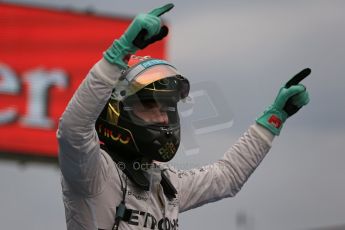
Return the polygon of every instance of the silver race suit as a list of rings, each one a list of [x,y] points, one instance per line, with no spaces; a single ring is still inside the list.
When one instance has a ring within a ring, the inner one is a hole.
[[[178,214],[187,210],[198,207],[206,203],[213,202],[236,194],[262,160],[270,148],[274,136],[264,128],[257,124],[252,125],[243,135],[224,155],[221,159],[214,163],[200,168],[188,170],[177,170],[165,164],[158,164],[145,171],[145,175],[150,182],[149,189],[146,191],[137,187],[132,181],[128,179],[121,169],[104,150],[100,148],[99,140],[95,128],[95,122],[107,102],[114,87],[121,74],[120,68],[101,59],[90,71],[77,90],[68,105],[60,120],[57,136],[59,144],[59,162],[62,174],[62,188],[67,226],[69,230],[81,230],[112,229],[114,223],[116,208],[121,202],[125,191],[126,209],[131,210],[127,220],[120,222],[119,229],[178,229]],[[176,195],[173,199],[166,196],[161,185],[162,171],[169,180],[176,190]],[[127,184],[126,191],[120,184]]]

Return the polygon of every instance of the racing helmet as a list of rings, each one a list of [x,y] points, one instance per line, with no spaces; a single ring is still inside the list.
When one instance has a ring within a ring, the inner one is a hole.
[[[132,55],[129,59],[128,66],[130,67],[124,71],[118,81],[114,89],[108,102],[96,122],[96,130],[102,145],[107,149],[109,154],[118,154],[124,159],[136,160],[144,158],[150,160],[154,160],[164,162],[170,161],[175,155],[180,144],[180,126],[179,115],[177,109],[177,103],[181,100],[185,100],[188,96],[190,87],[189,81],[180,74],[175,67],[166,61],[149,57],[142,57]],[[145,110],[150,111],[151,106],[156,106],[160,111],[164,112],[168,122],[160,122],[144,120],[134,110],[139,107]]]

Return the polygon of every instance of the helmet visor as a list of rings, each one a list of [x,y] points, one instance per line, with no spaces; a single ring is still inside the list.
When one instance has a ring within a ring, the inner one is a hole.
[[[155,65],[141,71],[134,69],[133,68],[133,72],[129,72],[127,77],[126,77],[129,82],[127,92],[127,96],[132,95],[140,91],[145,88],[149,88],[154,91],[180,91],[178,96],[180,100],[188,96],[189,90],[189,84],[188,80],[181,76],[181,74],[173,67],[169,65],[165,64],[160,65]]]

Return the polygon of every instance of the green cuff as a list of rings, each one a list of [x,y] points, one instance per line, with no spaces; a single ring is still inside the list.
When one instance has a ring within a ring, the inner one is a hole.
[[[287,117],[287,116],[286,112],[277,110],[273,107],[269,107],[263,114],[262,116],[257,119],[256,118],[256,122],[266,128],[275,135],[279,135],[285,121],[286,121]]]
[[[118,66],[122,69],[127,69],[128,67],[124,60],[127,55],[135,53],[136,50],[132,48],[132,49],[124,45],[123,44],[123,43],[120,38],[120,40],[115,40],[114,42],[103,54],[104,57],[109,63],[114,64]]]

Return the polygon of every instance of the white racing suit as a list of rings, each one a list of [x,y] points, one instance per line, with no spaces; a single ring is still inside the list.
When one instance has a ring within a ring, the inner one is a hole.
[[[67,226],[68,230],[81,230],[112,229],[114,223],[116,208],[122,200],[123,193],[121,185],[120,176],[124,184],[127,180],[126,203],[126,208],[132,211],[127,221],[120,221],[119,229],[178,229],[178,213],[212,202],[235,195],[262,160],[270,148],[274,136],[264,128],[256,124],[252,125],[244,134],[225,154],[222,159],[205,167],[183,171],[174,169],[167,165],[162,164],[149,170],[146,176],[150,183],[149,191],[142,190],[135,186],[124,174],[105,151],[100,148],[99,140],[95,128],[95,121],[107,102],[121,72],[117,66],[112,65],[103,59],[96,63],[73,96],[60,120],[57,136],[59,144],[59,162],[62,174],[62,188]],[[163,171],[177,191],[176,198],[168,199],[165,195],[161,185],[161,171]]]

